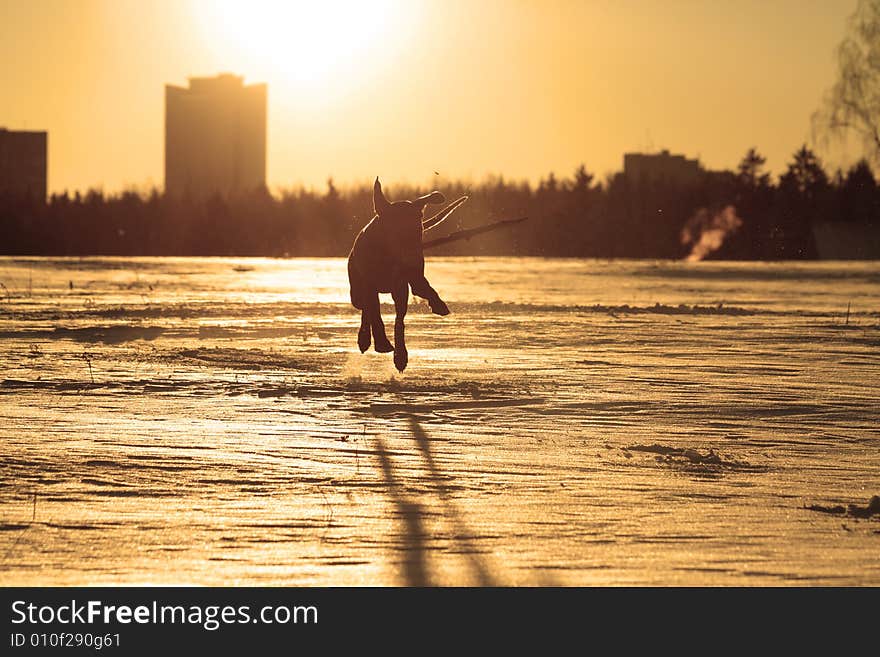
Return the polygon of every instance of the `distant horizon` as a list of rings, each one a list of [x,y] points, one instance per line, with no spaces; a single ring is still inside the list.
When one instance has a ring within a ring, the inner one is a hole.
[[[397,177],[386,175],[381,172],[371,173],[359,178],[341,179],[330,173],[321,181],[308,182],[297,180],[286,183],[267,183],[266,188],[272,195],[291,190],[319,191],[326,188],[330,179],[338,189],[349,190],[371,185],[376,176],[393,186],[420,187],[429,186],[442,180],[449,184],[481,184],[500,179],[513,184],[528,184],[534,188],[551,175],[558,180],[569,179],[582,166],[593,176],[596,182],[605,183],[608,178],[624,172],[624,157],[629,154],[660,154],[665,152],[697,160],[702,169],[708,172],[736,171],[739,160],[729,167],[709,168],[699,156],[664,145],[642,150],[626,150],[619,154],[620,166],[602,171],[591,169],[586,161],[579,162],[569,171],[549,170],[533,179],[525,177],[510,176],[499,170],[489,170],[479,175],[452,175],[444,176],[435,171],[421,182],[406,176]],[[129,183],[109,190],[99,183],[79,188],[50,188],[47,195],[85,193],[94,191],[112,195],[134,192],[140,194],[148,194],[154,191],[165,193],[165,181],[159,182]],[[774,182],[784,174],[796,151],[805,145],[816,152],[830,177],[840,171],[844,174],[864,158],[861,153],[843,162],[832,163],[823,158],[820,150],[808,138],[793,147],[789,157],[775,170],[768,165],[764,168]],[[41,133],[47,133],[49,147],[48,160],[51,169],[52,156],[51,149],[52,135],[50,131],[36,128],[16,128],[0,124],[0,130]],[[745,156],[750,148],[755,148],[759,154],[766,156],[766,152],[756,145],[743,147],[741,156]],[[874,171],[875,175],[880,175],[880,171]]]
[[[559,182],[571,181],[580,166],[584,166],[587,173],[593,175],[592,184],[606,186],[609,178],[624,174],[623,157],[636,152],[628,151],[620,155],[621,164],[619,168],[602,173],[589,169],[585,163],[581,163],[568,172],[550,171],[535,181],[506,175],[502,172],[489,172],[481,176],[448,177],[433,175],[422,181],[387,176],[380,172],[358,179],[342,181],[331,175],[322,182],[311,184],[296,182],[286,185],[265,185],[269,194],[278,198],[289,192],[302,191],[319,194],[327,191],[330,181],[336,189],[342,192],[353,192],[372,187],[374,180],[378,177],[388,189],[402,188],[423,189],[440,189],[444,186],[484,186],[500,180],[506,184],[514,186],[527,185],[534,190],[551,175]],[[145,197],[155,192],[164,195],[164,185],[130,185],[114,189],[107,189],[101,186],[94,186],[83,188],[50,190],[47,197],[79,194],[84,195],[94,191],[108,197],[132,193]],[[831,181],[839,172],[845,175],[864,158],[858,158],[844,166],[831,167],[828,162],[822,161],[823,166]],[[765,167],[764,172],[769,174],[771,184],[778,184],[794,155],[805,144],[801,144],[793,151],[789,160],[780,171],[776,172]],[[703,171],[707,173],[736,173],[737,166],[719,169],[709,169],[700,161]],[[655,155],[667,151],[673,155],[689,155],[664,148],[642,154]],[[875,177],[880,181],[880,171],[868,163]],[[764,153],[757,147],[758,154]],[[748,148],[742,152],[745,157]]]
[[[268,189],[321,188],[331,175],[339,186],[359,185],[379,175],[393,184],[424,184],[432,180],[483,180],[494,175],[535,184],[549,173],[568,177],[581,162],[600,179],[620,169],[623,153],[668,150],[698,159],[710,170],[733,169],[748,148],[754,147],[767,157],[767,170],[778,176],[801,143],[811,143],[810,117],[836,76],[835,53],[856,0],[843,3],[750,0],[736,5],[638,0],[623,2],[440,2],[348,4],[328,0],[325,6],[265,3],[83,0],[76,2],[7,2],[0,32],[0,58],[22,64],[0,70],[0,88],[5,89],[0,124],[11,130],[46,130],[49,134],[49,193],[101,189],[110,194],[131,189],[163,189],[163,87],[228,71],[268,85]],[[861,154],[850,147],[818,151],[830,170],[851,165]]]

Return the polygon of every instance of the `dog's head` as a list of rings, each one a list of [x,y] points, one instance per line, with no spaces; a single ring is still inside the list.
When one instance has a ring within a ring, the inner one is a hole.
[[[389,238],[388,242],[395,256],[406,265],[416,265],[423,262],[422,249],[422,234],[436,227],[450,217],[454,211],[460,207],[468,200],[468,196],[463,196],[454,201],[429,218],[423,219],[424,209],[429,204],[440,204],[445,202],[445,196],[437,190],[411,201],[390,202],[384,195],[378,177],[374,183],[373,196],[374,211]]]
[[[373,196],[374,211],[390,238],[396,254],[404,264],[415,265],[422,261],[422,240],[424,209],[429,204],[442,204],[446,199],[438,190],[411,200],[391,202],[384,196],[378,177],[374,183]]]

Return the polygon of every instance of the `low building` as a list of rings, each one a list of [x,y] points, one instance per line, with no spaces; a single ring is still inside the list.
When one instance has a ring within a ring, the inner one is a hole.
[[[667,150],[663,150],[658,153],[628,153],[624,155],[624,175],[627,181],[635,183],[662,183],[680,185],[692,184],[698,181],[703,171],[698,159],[689,159],[682,155],[673,155]]]
[[[818,222],[811,225],[819,259],[828,260],[873,260],[880,259],[880,225],[848,222]]]

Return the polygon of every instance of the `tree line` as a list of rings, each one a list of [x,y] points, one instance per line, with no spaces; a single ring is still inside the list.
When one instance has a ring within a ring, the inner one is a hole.
[[[527,255],[532,256],[685,258],[693,246],[684,236],[693,232],[695,218],[734,213],[738,218],[707,257],[727,259],[811,259],[819,256],[813,227],[820,222],[875,227],[880,217],[880,190],[870,165],[863,160],[847,171],[829,175],[814,152],[804,145],[794,153],[786,171],[774,181],[765,169],[765,158],[750,148],[735,171],[705,171],[686,184],[660,178],[634,180],[619,172],[600,182],[582,165],[567,179],[549,175],[535,185],[493,177],[474,185],[462,181],[436,184],[450,201],[466,193],[470,198],[437,235],[498,220],[526,216],[530,219],[512,228],[438,247],[433,255]],[[340,189],[330,180],[325,190],[292,189],[273,196],[264,189],[234,198],[216,196],[203,202],[166,198],[157,191],[145,194],[130,192],[108,195],[99,192],[53,194],[47,202],[10,196],[0,197],[0,254],[74,256],[84,255],[303,256],[346,256],[357,232],[372,218],[371,185]],[[391,199],[412,198],[429,190],[405,185],[389,185],[386,189]],[[695,230],[708,230],[709,224],[700,218]]]

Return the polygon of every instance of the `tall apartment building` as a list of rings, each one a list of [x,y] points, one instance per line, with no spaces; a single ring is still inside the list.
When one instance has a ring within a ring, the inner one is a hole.
[[[47,197],[47,131],[11,131],[0,127],[0,194],[11,194],[21,196],[32,196],[42,201]]]
[[[166,85],[165,140],[165,193],[170,196],[203,199],[216,194],[227,197],[250,192],[266,185],[267,84],[244,85],[242,76],[223,74],[210,78],[189,78],[189,88]]]
[[[672,155],[667,149],[657,153],[648,154],[640,153],[628,153],[624,155],[624,174],[627,180],[634,182],[662,182],[676,184],[690,184],[695,182],[699,179],[702,169],[697,159],[689,159],[682,155]]]

